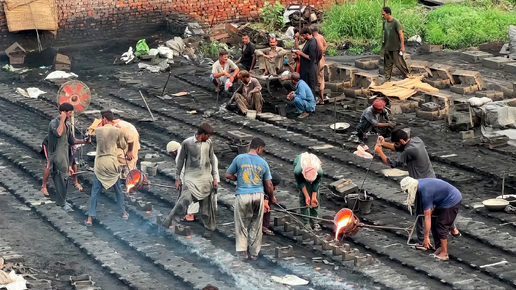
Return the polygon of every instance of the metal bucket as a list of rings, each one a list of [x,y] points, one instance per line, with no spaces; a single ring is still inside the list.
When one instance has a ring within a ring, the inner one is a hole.
[[[157,163],[153,163],[152,166],[148,166],[146,167],[146,171],[147,175],[151,176],[155,176],[157,173],[158,165]]]
[[[249,152],[250,144],[251,143],[244,143],[237,145],[238,153],[239,154],[244,154]]]
[[[371,210],[372,204],[374,199],[372,197],[368,196],[366,199],[362,197],[359,200],[359,209],[361,213],[367,214],[371,212]]]
[[[358,202],[359,202],[359,198],[358,194],[349,194],[346,196],[347,206],[348,208],[352,210],[354,210],[358,208],[359,207]]]
[[[276,109],[277,113],[281,116],[286,117],[287,113],[286,115],[286,107],[287,105],[285,104],[283,105],[276,105]]]

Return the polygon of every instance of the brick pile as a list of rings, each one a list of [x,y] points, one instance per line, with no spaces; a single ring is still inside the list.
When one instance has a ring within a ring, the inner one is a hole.
[[[55,39],[50,33],[43,32],[41,36],[44,43],[51,44],[63,44],[108,39],[116,37],[133,36],[142,36],[147,35],[166,25],[166,16],[179,13],[204,22],[213,24],[218,22],[233,21],[248,21],[259,17],[259,10],[266,0],[193,0],[189,1],[177,0],[57,0],[59,30]],[[23,45],[29,45],[34,44],[35,34],[31,31],[15,33],[9,33],[5,17],[4,7],[0,4],[0,50],[6,47],[14,41],[18,41]],[[329,3],[329,0],[311,0],[310,4],[317,8],[322,8],[325,3]],[[296,1],[280,0],[283,5],[296,4]],[[301,0],[304,5],[308,4],[308,0]]]

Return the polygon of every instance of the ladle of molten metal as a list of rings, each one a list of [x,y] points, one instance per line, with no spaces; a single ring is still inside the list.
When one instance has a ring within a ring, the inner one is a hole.
[[[363,227],[375,229],[403,230],[410,234],[407,243],[408,244],[410,240],[414,230],[416,222],[410,227],[405,228],[386,226],[378,226],[365,224],[361,223],[357,216],[350,209],[344,208],[339,211],[335,216],[333,221],[336,228],[335,233],[335,239],[338,240],[339,233],[342,233],[342,237],[348,237],[352,236],[358,232],[359,228]]]
[[[126,185],[127,193],[135,192],[139,190],[139,189],[146,188],[148,189],[150,187],[151,183],[147,180],[146,174],[141,171],[137,169],[132,169],[129,173],[126,178]],[[175,186],[156,184],[152,184],[154,186],[168,188],[175,188]]]

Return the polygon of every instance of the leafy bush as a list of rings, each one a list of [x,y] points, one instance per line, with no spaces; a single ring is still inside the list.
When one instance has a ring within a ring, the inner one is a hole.
[[[260,9],[262,19],[264,24],[268,31],[273,31],[282,28],[284,25],[284,21],[283,16],[284,6],[282,6],[280,2],[277,1],[273,4],[265,0],[263,8]]]
[[[228,46],[215,40],[213,40],[213,41],[209,43],[205,43],[203,42],[198,48],[198,50],[203,56],[216,60],[219,58],[219,51],[224,50],[228,51]]]
[[[478,45],[485,42],[508,39],[508,29],[509,25],[516,25],[516,15],[514,12],[508,13],[503,11],[499,8],[482,2],[490,2],[488,1],[483,1],[474,5],[470,3],[459,4],[453,3],[447,4],[429,13],[428,17],[427,30],[425,37],[426,41],[433,44],[441,44],[448,48],[455,49]]]
[[[326,54],[329,56],[337,56],[338,54],[338,52],[336,48],[334,47],[328,47],[326,51]]]

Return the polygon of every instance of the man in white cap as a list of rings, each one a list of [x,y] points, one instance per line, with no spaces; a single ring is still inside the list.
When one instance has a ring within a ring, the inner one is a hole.
[[[294,175],[299,192],[299,203],[300,207],[305,207],[300,209],[302,215],[313,217],[318,217],[319,201],[320,200],[319,189],[322,180],[323,172],[319,158],[313,154],[306,152],[297,156],[293,163],[294,167]],[[310,229],[317,231],[321,230],[318,220],[306,217],[302,217],[305,228]]]
[[[423,246],[427,249],[432,248],[429,236],[431,229],[436,250],[434,254],[435,258],[444,261],[449,260],[448,254],[447,239],[450,232],[454,229],[453,225],[459,211],[462,196],[458,189],[446,182],[442,180],[434,178],[425,178],[417,180],[411,177],[405,177],[400,184],[401,188],[407,195],[407,205],[410,213],[412,214],[412,206],[421,206],[424,211],[424,239]],[[436,221],[432,223],[432,215],[437,216]],[[418,201],[416,205],[416,196]]]

